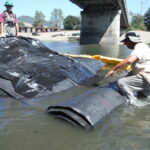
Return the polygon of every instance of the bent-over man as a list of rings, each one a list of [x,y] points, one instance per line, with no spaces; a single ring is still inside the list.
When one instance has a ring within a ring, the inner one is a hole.
[[[135,32],[130,31],[126,33],[126,35],[122,38],[121,42],[123,42],[129,49],[133,50],[129,56],[125,59],[110,70],[105,76],[106,77],[111,77],[116,71],[125,67],[131,64],[132,68],[132,70],[129,74],[128,76],[121,78],[117,81],[118,86],[125,96],[128,103],[138,106],[140,105],[140,104],[135,95],[135,92],[141,92],[146,96],[148,97],[150,94],[150,50],[149,46],[142,42],[142,41],[139,35]]]

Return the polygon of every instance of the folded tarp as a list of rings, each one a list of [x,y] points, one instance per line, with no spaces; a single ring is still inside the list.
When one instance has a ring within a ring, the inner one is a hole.
[[[125,103],[125,99],[124,96],[123,96],[111,88],[109,87],[98,87],[96,88],[95,88],[85,92],[78,96],[53,106],[49,106],[47,110],[48,113],[55,115],[55,116],[66,120],[76,125],[79,125],[87,129],[94,128],[95,128],[99,125],[106,115],[107,115],[116,108],[124,103]]]

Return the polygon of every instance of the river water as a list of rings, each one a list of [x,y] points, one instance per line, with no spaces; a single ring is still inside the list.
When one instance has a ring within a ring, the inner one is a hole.
[[[133,106],[125,105],[118,108],[105,118],[101,125],[97,129],[88,131],[64,121],[53,117],[45,113],[46,108],[51,104],[53,104],[59,101],[62,101],[77,95],[89,89],[91,87],[77,87],[66,91],[46,97],[33,99],[23,102],[18,101],[11,98],[3,97],[0,98],[0,150],[150,150],[150,106],[148,106],[137,108]],[[88,54],[92,55],[99,54],[106,56],[111,56],[120,58],[124,58],[128,55],[130,51],[123,46],[111,45],[79,45],[78,43],[58,42],[45,42],[43,43],[51,49],[60,53],[83,54]]]

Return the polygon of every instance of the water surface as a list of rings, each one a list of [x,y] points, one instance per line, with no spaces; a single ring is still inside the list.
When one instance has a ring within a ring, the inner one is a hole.
[[[79,54],[96,55],[102,55],[110,57],[119,58],[125,58],[131,51],[128,49],[123,45],[107,44],[108,45],[100,44],[92,44],[80,45],[79,43],[73,42],[75,43],[67,42],[43,42],[46,46],[50,48],[50,49],[62,54],[68,53],[73,54]]]
[[[150,106],[147,106],[139,108],[133,107],[135,106],[124,105],[112,112],[109,116],[105,118],[101,125],[95,130],[88,131],[64,121],[53,117],[45,113],[45,111],[50,104],[54,104],[60,101],[63,101],[79,94],[91,88],[92,87],[84,87],[80,86],[75,88],[45,97],[38,98],[29,100],[25,102],[21,102],[11,98],[1,97],[0,100],[0,150],[150,150]],[[124,46],[108,45],[79,45],[78,43],[60,42],[53,42],[49,43],[45,42],[45,44],[51,49],[61,53],[84,54],[88,54],[93,55],[100,54],[106,56],[111,56],[120,58],[124,58],[129,54],[130,50],[127,50]]]

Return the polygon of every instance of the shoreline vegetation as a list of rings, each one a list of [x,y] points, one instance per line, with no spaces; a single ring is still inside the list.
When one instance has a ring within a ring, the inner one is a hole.
[[[74,42],[78,42],[80,37],[78,34],[80,34],[80,30],[73,30],[67,31],[66,30],[62,31],[48,32],[38,33],[38,35],[32,35],[32,33],[19,33],[20,36],[30,37],[33,38],[38,39],[42,41],[46,41],[53,42],[57,41],[62,42],[67,42],[69,41]],[[150,32],[143,31],[139,30],[134,31],[137,32],[140,36],[143,41],[144,42],[150,45]]]

